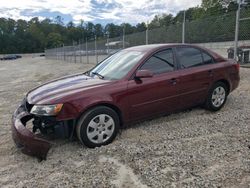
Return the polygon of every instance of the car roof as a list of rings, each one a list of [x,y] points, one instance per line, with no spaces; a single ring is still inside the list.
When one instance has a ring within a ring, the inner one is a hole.
[[[144,45],[136,46],[128,48],[125,49],[128,50],[132,50],[146,52],[153,50],[156,50],[162,48],[168,47],[187,46],[197,47],[201,48],[200,47],[192,44],[188,44],[176,43],[168,43],[164,44],[154,44]]]
[[[131,47],[130,48],[126,48],[125,50],[132,51],[139,51],[149,53],[158,50],[163,49],[169,47],[194,47],[205,51],[216,59],[216,60],[221,61],[225,60],[222,56],[204,47],[197,45],[193,44],[173,43],[167,43],[163,44],[155,44],[143,45]]]
[[[150,44],[148,45],[141,45],[128,48],[125,49],[127,50],[131,50],[140,51],[144,51],[142,52],[148,51],[162,47],[166,46],[170,46],[174,44]]]

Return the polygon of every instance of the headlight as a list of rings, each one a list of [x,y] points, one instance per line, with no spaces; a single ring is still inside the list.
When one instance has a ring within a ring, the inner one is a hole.
[[[54,105],[34,105],[32,108],[30,113],[32,114],[46,116],[52,116],[56,115],[61,111],[63,104],[58,104]]]

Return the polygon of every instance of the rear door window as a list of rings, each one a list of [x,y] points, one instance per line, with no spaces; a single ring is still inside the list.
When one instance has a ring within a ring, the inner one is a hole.
[[[204,64],[202,56],[201,51],[195,48],[189,47],[178,47],[177,49],[177,53],[181,67],[182,68],[187,68],[199,66]]]
[[[204,64],[210,64],[214,63],[214,61],[212,57],[206,53],[202,52],[204,53],[202,53],[203,59]]]

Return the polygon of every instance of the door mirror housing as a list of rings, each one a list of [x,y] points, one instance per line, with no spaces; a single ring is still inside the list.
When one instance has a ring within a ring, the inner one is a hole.
[[[148,70],[138,70],[136,73],[135,77],[138,78],[148,78],[153,77],[153,72],[152,72]]]

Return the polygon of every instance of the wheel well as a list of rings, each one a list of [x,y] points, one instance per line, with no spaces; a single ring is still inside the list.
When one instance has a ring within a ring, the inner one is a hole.
[[[85,110],[83,110],[85,111],[81,113],[77,119],[78,121],[82,115],[86,112],[92,109],[93,108],[100,106],[103,106],[108,107],[115,111],[118,115],[120,121],[120,125],[122,128],[123,124],[123,119],[121,111],[117,106],[107,103],[99,103],[101,104],[97,104],[90,107]]]
[[[221,82],[225,84],[227,88],[227,94],[229,94],[230,90],[230,85],[228,81],[224,79],[220,79],[222,80],[219,80],[215,83],[220,82]]]

